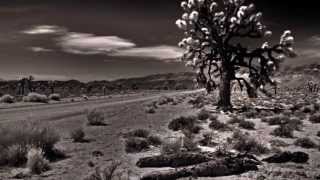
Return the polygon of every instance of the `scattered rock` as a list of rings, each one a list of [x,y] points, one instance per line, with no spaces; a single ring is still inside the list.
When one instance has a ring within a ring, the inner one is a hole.
[[[285,163],[289,162],[302,163],[306,163],[309,159],[309,155],[303,152],[297,151],[299,152],[292,152],[286,151],[279,154],[275,154],[275,155],[269,157],[262,160],[263,161],[270,163]]]

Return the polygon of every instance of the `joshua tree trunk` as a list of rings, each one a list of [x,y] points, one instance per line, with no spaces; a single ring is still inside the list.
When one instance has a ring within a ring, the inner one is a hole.
[[[228,68],[226,66],[222,72],[220,80],[219,89],[219,98],[218,105],[223,111],[227,111],[232,110],[231,97],[231,87],[232,71]]]

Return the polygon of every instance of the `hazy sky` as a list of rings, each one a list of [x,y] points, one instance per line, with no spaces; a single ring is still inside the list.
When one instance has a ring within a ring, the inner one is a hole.
[[[14,79],[20,76],[32,74],[38,79],[68,79],[73,78],[85,81],[99,79],[111,79],[136,76],[141,76],[149,74],[187,71],[182,63],[174,60],[181,55],[181,50],[175,46],[182,36],[181,32],[175,27],[174,22],[181,14],[179,0],[75,0],[71,1],[65,0],[0,0],[0,78],[7,79]],[[265,0],[256,0],[258,9],[264,12],[264,20],[274,32],[274,37],[280,37],[280,32],[290,28],[295,34],[297,41],[296,48],[300,56],[293,60],[287,60],[291,64],[298,64],[319,61],[320,55],[320,25],[319,21],[320,15],[316,1],[306,3],[286,0],[277,1]]]

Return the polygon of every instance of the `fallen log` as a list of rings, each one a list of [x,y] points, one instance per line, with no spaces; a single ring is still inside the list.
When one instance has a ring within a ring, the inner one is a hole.
[[[303,152],[292,152],[286,151],[281,153],[273,155],[262,160],[263,161],[270,163],[285,163],[289,162],[302,163],[306,163],[309,159],[309,155]]]
[[[141,158],[136,164],[137,166],[141,168],[152,167],[173,167],[173,168],[177,167],[188,166],[197,164],[205,162],[207,162],[214,159],[214,157],[209,154],[191,153],[186,153],[180,153],[168,155],[162,155],[149,157]]]
[[[246,157],[242,157],[236,156],[238,157],[229,157],[217,160],[212,160],[208,162],[201,163],[192,167],[188,167],[170,170],[162,171],[156,171],[149,174],[144,175],[140,180],[174,180],[180,178],[191,177],[189,176],[198,177],[214,177],[234,175],[242,174],[242,173],[253,170],[258,170],[257,166],[261,163],[255,160]]]

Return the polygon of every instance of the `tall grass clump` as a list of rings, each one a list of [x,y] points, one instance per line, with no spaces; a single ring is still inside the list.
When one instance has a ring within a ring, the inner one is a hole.
[[[44,156],[50,160],[54,160],[54,159],[63,157],[63,155],[55,149],[55,144],[61,139],[57,132],[49,127],[41,127],[33,123],[19,123],[19,125],[13,126],[9,126],[0,128],[0,155],[1,153],[0,159],[1,165],[5,165],[18,166],[25,164],[27,160],[26,157],[28,150],[32,147],[39,148],[43,150]]]

